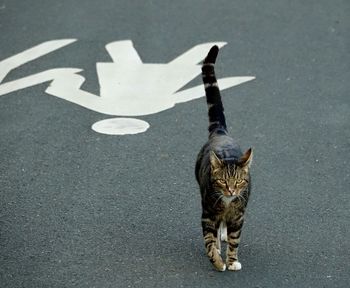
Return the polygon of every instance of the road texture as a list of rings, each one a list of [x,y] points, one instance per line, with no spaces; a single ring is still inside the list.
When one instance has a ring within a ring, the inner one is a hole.
[[[181,104],[162,112],[137,118],[147,121],[151,126],[147,132],[135,135],[109,136],[93,132],[90,125],[107,117],[45,93],[48,82],[0,96],[0,286],[5,288],[74,287],[279,287],[349,287],[350,232],[349,159],[350,142],[349,53],[350,1],[292,1],[282,0],[260,1],[198,1],[114,1],[110,0],[43,1],[0,0],[0,61],[48,40],[75,38],[75,43],[24,65],[8,74],[3,83],[55,67],[80,67],[86,80],[82,87],[93,94],[99,92],[95,63],[110,60],[104,46],[112,41],[131,39],[143,60],[150,63],[166,63],[195,45],[212,41],[225,41],[229,43],[221,50],[217,65],[219,77],[253,75],[257,80],[223,91],[223,98],[229,131],[238,138],[244,149],[252,146],[255,152],[252,170],[254,185],[240,248],[241,271],[220,273],[213,270],[205,254],[200,225],[200,198],[193,171],[196,155],[207,136],[207,112],[204,98]],[[201,84],[198,77],[192,84]]]

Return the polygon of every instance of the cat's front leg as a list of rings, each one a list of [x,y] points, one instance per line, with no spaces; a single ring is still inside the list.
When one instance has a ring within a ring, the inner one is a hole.
[[[238,248],[240,241],[241,232],[243,224],[243,219],[239,219],[241,220],[238,220],[227,222],[227,244],[228,242],[227,251],[227,260],[226,258],[227,266],[228,270],[236,271],[241,270],[242,266],[240,262],[238,260]]]
[[[220,240],[218,237],[218,230],[220,223],[219,221],[214,221],[208,218],[203,217],[202,220],[203,235],[205,244],[206,252],[206,253],[214,267],[219,271],[225,271],[226,269],[226,265],[222,259],[222,258],[219,252],[220,246],[219,248],[217,244]]]

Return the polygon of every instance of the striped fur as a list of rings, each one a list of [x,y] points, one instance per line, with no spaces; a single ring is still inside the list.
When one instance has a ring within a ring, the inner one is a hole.
[[[218,53],[219,49],[217,46],[213,46],[209,52],[203,63],[202,68],[202,76],[203,82],[205,89],[208,108],[209,124],[209,133],[215,130],[220,128],[227,133],[226,123],[223,105],[221,99],[220,92],[215,74],[214,66]]]
[[[208,107],[209,127],[209,138],[198,154],[195,171],[196,178],[200,188],[202,203],[202,228],[206,251],[209,258],[215,268],[220,271],[224,271],[226,267],[230,270],[237,270],[241,269],[241,265],[238,261],[238,247],[240,242],[241,232],[244,221],[244,214],[249,197],[251,183],[249,169],[253,154],[250,148],[244,154],[235,140],[228,135],[223,106],[218,85],[215,74],[214,66],[219,50],[217,46],[213,46],[209,52],[202,65],[202,74]],[[221,240],[227,240],[227,253],[225,261],[221,258]]]

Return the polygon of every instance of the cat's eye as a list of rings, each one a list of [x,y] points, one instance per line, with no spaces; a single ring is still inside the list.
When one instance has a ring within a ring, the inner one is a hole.
[[[236,182],[237,185],[240,185],[244,183],[246,181],[243,179],[238,179]]]
[[[226,181],[223,179],[218,179],[216,180],[219,184],[223,185],[226,185]]]

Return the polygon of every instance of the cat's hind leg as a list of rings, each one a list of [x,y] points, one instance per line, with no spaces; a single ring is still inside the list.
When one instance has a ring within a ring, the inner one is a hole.
[[[219,233],[221,241],[223,241],[227,242],[227,227],[225,222],[223,220],[220,224]]]
[[[221,227],[219,227],[217,235],[218,235],[216,238],[216,247],[219,254],[221,255],[221,239],[220,234],[221,236],[220,228]]]

